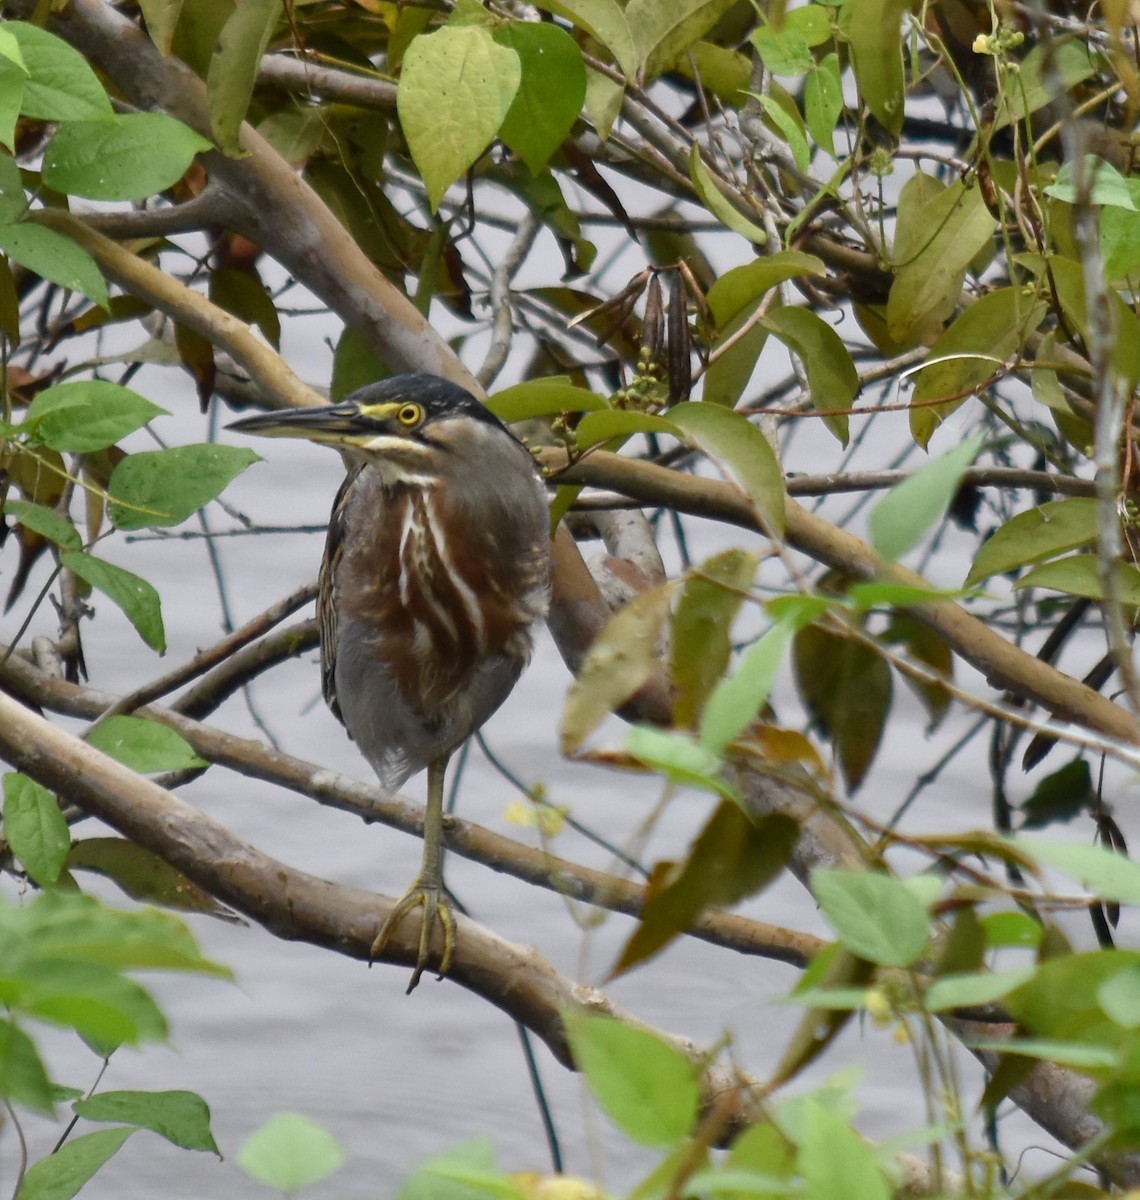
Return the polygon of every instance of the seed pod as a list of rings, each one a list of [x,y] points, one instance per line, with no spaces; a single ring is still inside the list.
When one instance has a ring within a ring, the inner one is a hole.
[[[662,291],[656,272],[649,281],[642,331],[642,344],[643,352],[650,362],[656,361],[661,351],[665,336],[665,318]]]
[[[689,398],[692,384],[689,327],[684,285],[680,271],[673,271],[671,275],[668,320],[668,364],[670,401],[675,402]]]

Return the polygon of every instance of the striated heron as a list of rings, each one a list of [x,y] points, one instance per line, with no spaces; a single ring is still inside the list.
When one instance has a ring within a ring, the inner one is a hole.
[[[504,702],[530,657],[536,627],[549,603],[550,559],[547,500],[530,454],[506,427],[463,388],[429,374],[404,374],[365,387],[338,404],[248,417],[228,428],[261,435],[301,437],[342,450],[351,467],[333,506],[319,581],[318,616],[324,697],[376,772],[382,789],[391,794],[425,766],[428,772],[422,866],[415,881],[394,906],[372,945],[371,957],[379,956],[402,917],[422,906],[418,956],[408,991],[416,987],[428,961],[433,928],[438,918],[444,941],[438,972],[441,979],[450,966],[455,941],[454,916],[443,890],[441,867],[444,776],[450,755]]]

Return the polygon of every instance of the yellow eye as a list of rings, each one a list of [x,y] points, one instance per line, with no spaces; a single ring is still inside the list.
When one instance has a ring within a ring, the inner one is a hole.
[[[424,415],[423,410],[418,404],[410,403],[401,406],[397,412],[397,420],[402,424],[409,427],[419,424],[422,420]]]

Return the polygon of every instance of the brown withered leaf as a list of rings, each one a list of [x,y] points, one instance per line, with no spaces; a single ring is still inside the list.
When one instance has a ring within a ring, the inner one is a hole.
[[[799,834],[798,822],[783,814],[767,814],[754,822],[737,804],[723,800],[698,836],[683,864],[660,863],[651,876],[641,922],[624,947],[611,973],[616,976],[658,953],[676,937],[691,928],[709,907],[728,907],[762,890],[777,877],[789,860]]]

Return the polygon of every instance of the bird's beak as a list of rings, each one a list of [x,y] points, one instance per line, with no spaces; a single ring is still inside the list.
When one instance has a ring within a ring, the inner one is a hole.
[[[360,406],[350,403],[296,409],[289,409],[242,418],[227,425],[229,430],[271,437],[296,437],[337,446],[356,443],[369,436],[373,432],[367,426],[390,415],[380,409],[395,411],[399,404],[369,406],[369,412],[363,413]]]

